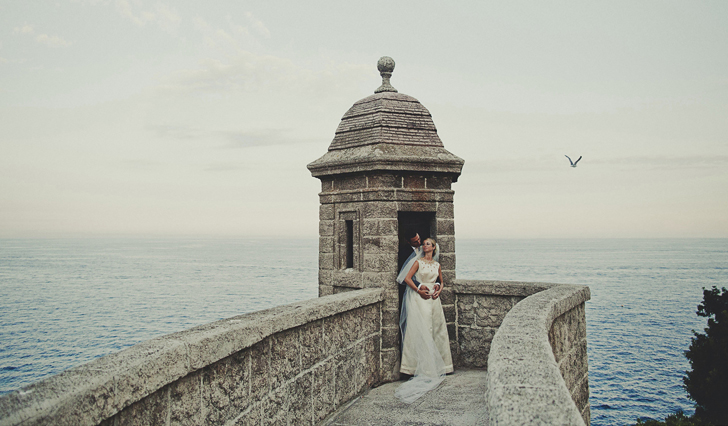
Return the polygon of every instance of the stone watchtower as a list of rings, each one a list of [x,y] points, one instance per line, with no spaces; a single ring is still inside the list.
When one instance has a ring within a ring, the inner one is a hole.
[[[455,279],[455,245],[453,195],[451,185],[460,175],[464,160],[445,150],[428,110],[415,98],[399,93],[389,83],[395,64],[392,58],[382,56],[377,65],[384,81],[374,94],[355,103],[344,115],[327,152],[307,166],[313,176],[321,180],[319,238],[319,295],[323,296],[356,289],[378,287],[386,289],[382,318],[381,379],[384,383],[399,378],[399,286],[395,281],[398,271],[398,254],[405,228],[414,228],[423,239],[432,236],[438,241],[441,251],[440,260],[446,287]],[[446,291],[441,295],[452,342],[454,335],[454,304],[452,292]]]

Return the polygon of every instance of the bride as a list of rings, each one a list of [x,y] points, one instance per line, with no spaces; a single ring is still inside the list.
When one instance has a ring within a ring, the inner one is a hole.
[[[444,286],[436,282],[437,278],[443,283],[440,264],[433,259],[438,247],[433,238],[427,238],[423,244],[423,257],[416,260],[404,280],[407,286],[402,305],[400,321],[403,342],[400,372],[414,376],[396,390],[395,395],[404,402],[411,403],[440,384],[446,373],[452,372],[453,368],[446,323],[439,296]],[[419,289],[412,279],[415,275],[420,284]]]

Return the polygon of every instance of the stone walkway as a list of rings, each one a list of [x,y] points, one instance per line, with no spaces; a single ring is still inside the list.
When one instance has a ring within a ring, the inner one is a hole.
[[[389,383],[370,390],[343,407],[321,424],[328,426],[356,425],[389,426],[422,425],[488,425],[488,417],[485,404],[486,377],[487,372],[482,370],[457,370],[454,374],[447,376],[441,385],[410,405],[400,402],[394,395],[394,391],[402,382]]]

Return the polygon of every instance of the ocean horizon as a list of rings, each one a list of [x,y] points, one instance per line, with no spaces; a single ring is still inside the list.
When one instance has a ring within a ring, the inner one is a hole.
[[[317,297],[318,238],[254,238],[95,237],[89,238],[0,238],[0,395],[74,367],[149,339],[232,316]],[[592,298],[586,305],[592,425],[633,424],[639,418],[662,418],[678,409],[691,413],[693,405],[682,388],[681,376],[690,367],[683,354],[688,347],[693,329],[702,330],[707,322],[695,314],[704,288],[726,286],[728,275],[728,239],[457,239],[457,278],[580,284],[590,286]]]

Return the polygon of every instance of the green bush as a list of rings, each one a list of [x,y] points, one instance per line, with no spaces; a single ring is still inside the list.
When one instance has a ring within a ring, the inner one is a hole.
[[[680,410],[675,413],[666,417],[664,421],[661,421],[649,419],[644,421],[642,419],[638,419],[637,423],[633,426],[641,425],[639,426],[708,426],[704,423],[701,423],[697,418],[685,416],[682,410]]]
[[[728,291],[723,287],[721,292],[714,286],[711,290],[703,290],[704,301],[698,306],[697,315],[708,318],[708,324],[704,334],[693,331],[694,335],[690,346],[685,355],[689,361],[692,368],[683,379],[685,389],[696,404],[696,412],[695,416],[717,425],[728,425]]]

